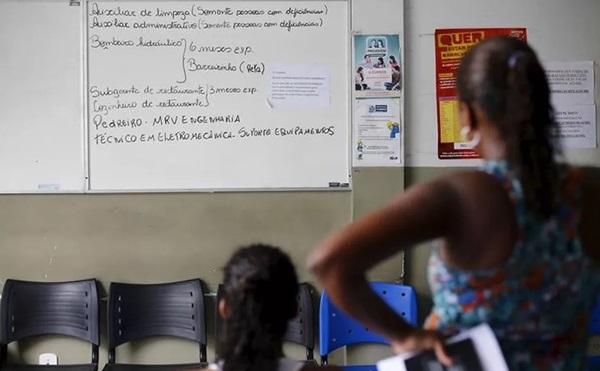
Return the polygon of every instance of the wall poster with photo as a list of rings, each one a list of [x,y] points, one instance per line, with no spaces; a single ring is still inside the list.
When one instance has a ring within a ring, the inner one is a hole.
[[[370,35],[354,34],[353,62],[354,84],[354,96],[358,98],[365,97],[400,97],[402,94],[403,80],[403,63],[400,42],[400,36],[397,34],[385,35]]]
[[[403,87],[403,55],[401,47],[401,34],[355,34],[353,38],[353,100],[353,167],[403,166],[404,162]]]

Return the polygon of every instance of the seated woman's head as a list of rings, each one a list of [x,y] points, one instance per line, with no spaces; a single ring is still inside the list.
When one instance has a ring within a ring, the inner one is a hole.
[[[550,98],[550,91],[545,72],[535,53],[527,43],[512,37],[494,37],[481,42],[469,50],[461,61],[457,81],[459,97],[459,114],[461,123],[480,153],[484,158],[493,159],[504,158],[517,173],[522,183],[527,200],[532,210],[542,216],[546,216],[555,209],[558,172],[555,162],[556,144],[552,137],[556,124]]]
[[[222,299],[218,304],[219,314],[223,319],[223,334],[217,351],[220,359],[224,361],[224,371],[232,370],[241,371],[259,370],[264,371],[275,370],[276,361],[282,356],[282,339],[286,331],[288,321],[295,316],[297,309],[298,280],[293,266],[288,256],[279,249],[271,246],[258,244],[239,248],[225,265]]]

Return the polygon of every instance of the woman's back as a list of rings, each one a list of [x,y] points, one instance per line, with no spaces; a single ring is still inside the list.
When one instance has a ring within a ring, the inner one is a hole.
[[[429,268],[435,306],[426,326],[447,334],[485,322],[489,323],[498,336],[512,369],[567,370],[579,368],[583,361],[587,311],[596,294],[600,274],[591,258],[600,261],[600,252],[596,245],[600,239],[600,187],[557,164],[560,149],[554,136],[557,127],[545,71],[534,51],[524,42],[512,37],[496,37],[484,40],[471,48],[461,60],[456,81],[458,92],[458,115],[462,128],[463,140],[485,160],[483,170],[455,174],[433,181],[414,185],[384,207],[356,221],[325,240],[311,257],[311,267],[338,306],[363,322],[370,328],[387,336],[397,351],[433,349],[438,359],[446,365],[452,363],[444,348],[442,334],[437,331],[412,329],[371,292],[365,278],[367,270],[401,250],[429,240],[438,239],[444,242],[432,257]]]
[[[452,265],[437,252],[432,255],[429,266],[429,279],[433,294],[434,308],[426,323],[426,328],[452,333],[486,321],[491,325],[499,339],[511,370],[543,369],[560,370],[578,369],[584,353],[588,311],[597,293],[599,282],[598,270],[588,256],[579,236],[579,223],[581,211],[582,172],[564,171],[558,207],[548,218],[541,218],[528,209],[521,184],[505,161],[486,161],[482,171],[492,176],[503,189],[512,207],[516,236],[512,247],[504,248],[508,255],[501,264],[492,264],[493,268],[468,270],[458,261]],[[511,234],[511,218],[500,215],[494,223],[491,215],[479,215],[490,230],[504,230]],[[486,249],[490,235],[482,239],[479,247],[471,246],[471,253],[460,252],[462,257],[483,254],[481,261],[486,261],[485,255],[493,255],[492,260],[503,256],[494,249]],[[483,198],[494,198],[493,194],[499,190],[491,187]],[[498,208],[482,207],[480,213],[493,213]],[[449,247],[441,251],[456,251]],[[508,244],[511,236],[501,243]]]

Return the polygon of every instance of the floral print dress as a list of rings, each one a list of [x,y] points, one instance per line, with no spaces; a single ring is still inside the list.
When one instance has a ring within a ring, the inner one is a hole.
[[[446,265],[435,250],[431,256],[428,268],[429,283],[432,291],[434,306],[425,324],[425,328],[437,330],[449,335],[485,322],[491,326],[497,336],[510,369],[517,371],[544,370],[579,370],[584,368],[588,313],[597,294],[600,283],[600,270],[586,255],[578,236],[580,186],[583,174],[572,169],[565,176],[561,186],[561,203],[558,212],[548,219],[541,221],[528,211],[520,182],[510,170],[506,161],[486,161],[480,169],[492,175],[503,184],[514,204],[519,230],[518,241],[509,259],[498,268],[475,271],[463,271]]]

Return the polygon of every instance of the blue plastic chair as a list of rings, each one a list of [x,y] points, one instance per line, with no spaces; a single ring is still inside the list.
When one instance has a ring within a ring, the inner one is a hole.
[[[373,332],[337,308],[329,299],[327,293],[323,291],[320,304],[320,320],[320,355],[323,366],[328,363],[328,354],[337,349],[344,346],[365,343],[390,344],[383,336]],[[415,291],[412,287],[386,282],[373,282],[370,287],[396,312],[404,317],[406,321],[415,326],[417,322],[417,303]],[[376,365],[348,365],[341,368],[347,371],[376,371]]]

